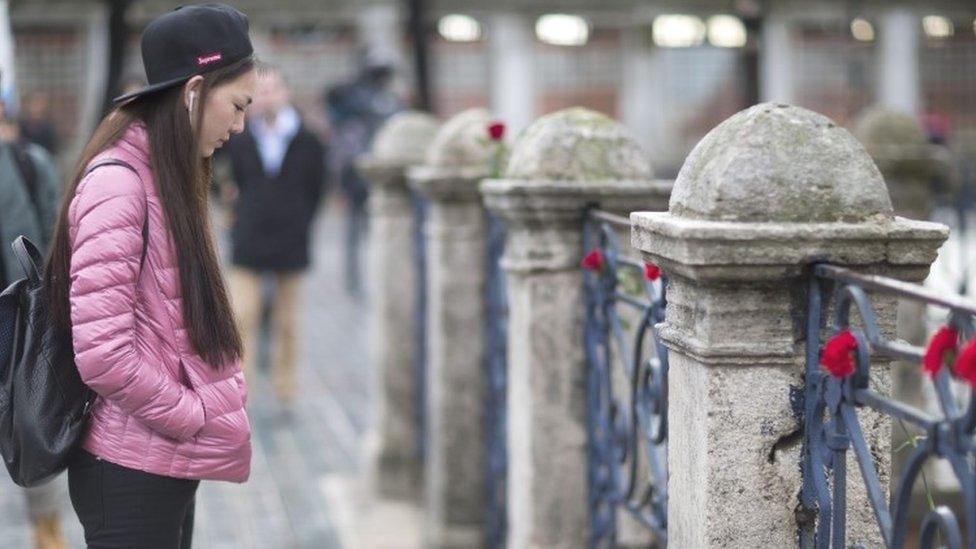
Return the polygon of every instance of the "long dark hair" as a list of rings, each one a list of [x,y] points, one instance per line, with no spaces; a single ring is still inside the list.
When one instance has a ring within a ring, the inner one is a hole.
[[[163,206],[177,255],[183,306],[183,321],[195,351],[210,364],[219,367],[242,357],[242,341],[233,316],[214,246],[207,202],[212,162],[199,156],[200,130],[208,93],[214,88],[233,80],[254,68],[254,61],[250,58],[204,74],[199,92],[196,125],[197,131],[193,131],[182,100],[182,85],[142,97],[115,109],[103,119],[83,151],[68,183],[44,273],[44,283],[52,323],[70,341],[70,325],[69,280],[71,249],[68,233],[68,208],[86,168],[95,156],[119,140],[133,122],[143,121],[147,127],[151,165],[157,191]]]

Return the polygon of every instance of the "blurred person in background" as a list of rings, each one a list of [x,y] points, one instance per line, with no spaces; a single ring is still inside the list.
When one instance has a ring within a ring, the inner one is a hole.
[[[57,156],[59,142],[56,127],[50,112],[50,102],[48,96],[42,93],[34,93],[27,96],[23,102],[23,114],[20,120],[21,137],[25,140],[43,147],[52,156]]]
[[[44,148],[24,140],[17,122],[6,111],[4,104],[0,100],[0,245],[0,288],[5,288],[16,280],[26,276],[15,257],[10,244],[20,235],[27,236],[44,253],[48,251],[61,195],[60,176],[53,160]],[[67,547],[60,528],[60,518],[67,496],[65,476],[59,475],[47,483],[36,487],[22,489],[26,498],[28,515],[33,531],[34,546],[38,549],[61,549]]]
[[[344,265],[345,286],[351,295],[359,296],[362,292],[360,247],[364,241],[367,218],[365,209],[368,196],[368,185],[355,167],[356,158],[368,150],[375,134],[384,121],[403,107],[392,88],[394,69],[393,64],[369,52],[364,52],[361,56],[359,73],[352,81],[327,89],[324,99],[332,130],[332,141],[330,148],[330,164],[333,180],[338,181],[346,200],[347,218]]]
[[[267,276],[273,278],[275,286],[270,302],[272,354],[271,374],[273,389],[284,411],[289,410],[296,393],[295,374],[298,346],[297,325],[303,276],[310,264],[310,231],[324,190],[325,173],[325,146],[305,125],[300,114],[291,102],[291,91],[281,72],[274,67],[261,65],[254,102],[245,131],[231,139],[226,150],[230,165],[230,178],[234,186],[231,227],[232,271],[230,277],[233,301],[245,345],[244,363],[247,376],[254,376],[263,300],[262,281]]]

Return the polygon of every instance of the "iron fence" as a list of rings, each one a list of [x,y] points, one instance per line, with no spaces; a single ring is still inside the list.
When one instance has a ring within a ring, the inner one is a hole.
[[[667,542],[667,352],[656,332],[655,325],[665,320],[665,283],[648,270],[654,268],[627,256],[620,248],[618,231],[630,231],[629,219],[591,209],[584,230],[584,249],[589,250],[583,264],[586,299],[585,348],[588,365],[587,386],[589,462],[590,547],[617,546],[617,511],[624,510],[652,532],[658,545],[664,547]]]
[[[919,547],[932,547],[938,536],[947,548],[976,548],[976,443],[976,403],[972,398],[972,387],[961,384],[956,378],[961,372],[958,364],[933,370],[926,382],[932,384],[938,401],[938,413],[921,410],[891,398],[871,386],[872,357],[882,357],[912,364],[921,364],[927,350],[902,341],[889,339],[880,331],[871,295],[880,293],[947,309],[952,343],[970,340],[974,334],[973,318],[976,306],[958,297],[933,292],[922,287],[879,276],[862,275],[831,265],[816,265],[810,278],[804,412],[803,486],[801,492],[801,514],[810,517],[806,528],[801,528],[801,547],[847,548],[847,452],[852,447],[884,546],[902,549],[908,542],[909,515],[913,489],[926,463],[937,458],[947,460],[960,487],[965,515],[962,525],[950,507],[933,505],[922,521],[918,536]],[[859,420],[865,410],[873,410],[896,421],[913,425],[925,434],[910,455],[889,499]],[[832,339],[821,345],[821,320],[832,291],[834,310]],[[841,362],[851,359],[848,372],[837,366],[838,348]],[[856,327],[850,323],[853,309],[861,321]],[[960,400],[953,390],[963,387],[966,398]],[[830,353],[831,372],[824,370]],[[850,347],[837,346],[846,337]]]

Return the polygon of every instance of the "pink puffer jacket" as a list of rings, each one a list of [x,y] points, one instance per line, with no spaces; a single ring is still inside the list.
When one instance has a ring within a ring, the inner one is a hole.
[[[81,182],[69,208],[69,234],[72,251],[70,274],[70,303],[75,361],[83,380],[99,394],[93,409],[89,431],[83,442],[84,449],[114,464],[171,477],[242,482],[248,479],[251,453],[249,424],[245,411],[246,387],[239,363],[216,369],[204,361],[193,349],[183,322],[177,258],[149,164],[148,139],[144,124],[134,123],[121,140],[96,157],[91,164],[111,158],[129,163],[139,174],[123,166],[102,166],[90,172]],[[145,262],[140,270],[143,242],[143,226],[148,214],[148,238]]]

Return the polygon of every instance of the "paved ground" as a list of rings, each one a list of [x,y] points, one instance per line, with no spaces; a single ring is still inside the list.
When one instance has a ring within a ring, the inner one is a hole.
[[[302,393],[290,419],[279,411],[264,376],[252,384],[249,411],[254,431],[251,481],[243,485],[213,482],[203,483],[198,494],[195,549],[280,548],[322,549],[361,546],[354,536],[365,516],[375,508],[366,496],[363,443],[370,420],[372,374],[367,356],[365,305],[349,298],[342,289],[340,253],[341,227],[338,212],[331,211],[320,218],[316,231],[316,267],[308,276],[303,303],[303,350],[299,378]],[[5,474],[0,474],[0,548],[29,548],[31,544],[22,495]],[[84,547],[81,529],[65,497],[64,524],[73,548]],[[381,523],[400,523],[403,509],[394,509],[390,518]],[[402,546],[403,539],[386,547]]]

